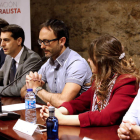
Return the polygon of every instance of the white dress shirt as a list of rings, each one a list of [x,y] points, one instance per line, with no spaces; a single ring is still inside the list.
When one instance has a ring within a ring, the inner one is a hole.
[[[20,58],[24,49],[24,45],[16,57],[12,59],[15,59],[16,63],[16,69],[17,69],[19,64]]]
[[[129,109],[126,113],[124,117],[123,116],[123,120],[127,121],[125,120],[127,120],[131,122],[136,122],[137,125],[140,125],[140,90],[139,88],[138,93],[131,105]]]

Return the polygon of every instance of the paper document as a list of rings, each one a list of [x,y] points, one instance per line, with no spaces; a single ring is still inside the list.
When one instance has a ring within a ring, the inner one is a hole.
[[[25,108],[25,103],[18,103],[20,104],[15,104],[2,106],[2,111],[11,111],[24,110]],[[42,106],[38,104],[36,104],[36,108],[41,108]]]

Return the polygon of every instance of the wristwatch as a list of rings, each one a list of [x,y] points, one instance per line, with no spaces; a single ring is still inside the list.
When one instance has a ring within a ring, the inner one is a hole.
[[[44,88],[41,87],[37,87],[35,90],[35,94],[36,96],[38,92]]]

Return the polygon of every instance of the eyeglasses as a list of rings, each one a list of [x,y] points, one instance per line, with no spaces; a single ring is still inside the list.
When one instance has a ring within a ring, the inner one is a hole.
[[[48,40],[46,39],[42,41],[42,40],[38,39],[38,44],[41,45],[43,41],[44,46],[45,45],[46,46],[50,45],[50,42],[53,41],[59,40],[57,37],[56,39]]]

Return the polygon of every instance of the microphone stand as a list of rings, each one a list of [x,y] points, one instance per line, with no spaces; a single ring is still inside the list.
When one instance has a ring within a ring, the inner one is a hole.
[[[28,72],[38,64],[41,62],[45,62],[47,58],[45,57],[41,57],[43,58],[39,61],[33,66],[28,70],[26,71],[22,74],[16,79],[10,83],[10,84],[3,88],[0,94],[0,119],[3,120],[7,120],[16,119],[20,118],[20,115],[16,113],[12,112],[2,112],[2,106],[1,95],[3,91],[15,82],[19,79],[25,74]]]

